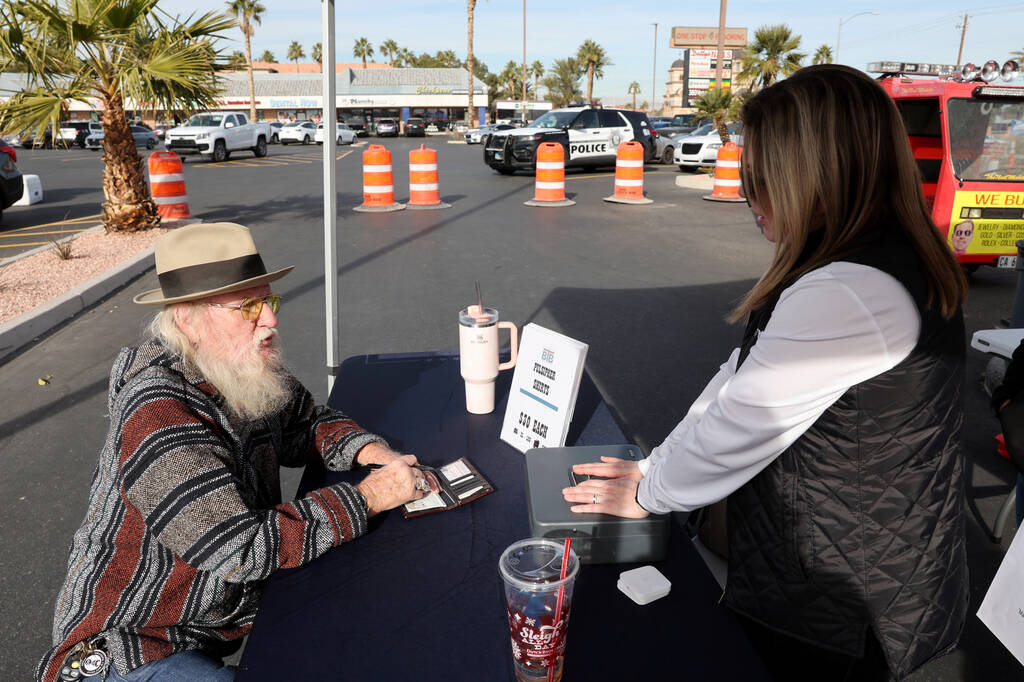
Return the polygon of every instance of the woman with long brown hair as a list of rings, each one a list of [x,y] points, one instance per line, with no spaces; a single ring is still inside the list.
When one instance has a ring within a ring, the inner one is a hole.
[[[965,277],[930,219],[900,113],[881,87],[861,72],[839,65],[807,67],[749,99],[743,110],[742,186],[759,227],[776,249],[770,267],[730,316],[748,320],[742,341],[669,437],[641,464],[610,461],[577,466],[579,472],[607,476],[563,491],[573,510],[632,516],[692,510],[728,497],[729,573],[724,602],[736,613],[770,669],[781,679],[899,679],[955,646],[966,616],[968,589],[963,512],[963,468],[960,447],[965,340],[961,306],[966,294]]]

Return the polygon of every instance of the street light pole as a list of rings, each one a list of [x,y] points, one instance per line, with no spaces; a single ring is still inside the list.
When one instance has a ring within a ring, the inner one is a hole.
[[[652,89],[649,107],[650,111],[653,112],[654,106],[656,87],[656,66],[657,44],[657,35],[658,23],[653,23],[654,29],[654,53],[652,73]]]
[[[526,120],[527,81],[526,50],[526,0],[523,0],[523,56],[522,77],[523,81],[522,88],[521,117],[522,124],[525,124]]]
[[[839,63],[839,49],[840,45],[841,31],[843,24],[848,22],[854,18],[865,14],[876,15],[881,14],[877,11],[865,11],[853,15],[845,19],[840,18],[837,34],[837,39],[835,57],[834,59],[835,63]]]

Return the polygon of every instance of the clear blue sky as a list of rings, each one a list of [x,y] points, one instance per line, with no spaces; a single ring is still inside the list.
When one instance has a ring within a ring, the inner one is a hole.
[[[590,38],[604,47],[614,64],[595,85],[595,96],[625,99],[629,82],[639,81],[643,100],[650,96],[654,62],[654,26],[658,22],[657,67],[657,96],[663,95],[668,66],[681,52],[668,48],[671,26],[718,26],[719,4],[710,0],[699,3],[658,0],[631,2],[627,0],[526,0],[527,61],[541,60],[547,67],[556,59],[571,55],[583,40]],[[882,59],[955,63],[965,6],[948,0],[904,0],[896,3],[873,0],[844,0],[832,3],[782,0],[733,0],[728,3],[727,25],[747,28],[749,36],[761,25],[784,23],[802,38],[801,49],[811,55],[822,43],[835,47],[839,20],[843,20],[839,61],[864,70],[868,62]],[[351,50],[355,38],[366,37],[375,47],[388,38],[418,53],[452,49],[464,60],[466,53],[466,2],[459,0],[391,0],[375,3],[336,2],[337,61],[356,61]],[[1013,51],[1024,50],[1024,4],[982,0],[979,7],[969,8],[963,61],[1006,60]],[[283,62],[290,42],[298,40],[309,56],[312,45],[321,40],[321,3],[314,0],[261,0],[267,9],[253,39],[254,57],[269,49]],[[521,62],[523,30],[521,0],[479,0],[476,8],[475,54],[496,72],[510,60]],[[162,0],[160,7],[173,14],[227,7],[224,3],[195,0]],[[242,48],[240,31],[234,31],[229,51]],[[867,14],[845,21],[854,14],[878,10],[878,17]]]

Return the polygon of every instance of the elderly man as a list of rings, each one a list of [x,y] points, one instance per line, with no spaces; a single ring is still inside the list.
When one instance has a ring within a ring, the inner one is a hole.
[[[67,576],[57,600],[52,647],[40,661],[38,680],[74,680],[95,675],[111,680],[231,680],[235,671],[220,658],[237,650],[256,613],[263,583],[277,569],[299,566],[366,532],[368,517],[426,495],[430,488],[411,456],[392,452],[381,438],[363,430],[345,415],[314,403],[310,394],[282,365],[276,326],[281,300],[268,285],[290,272],[290,267],[268,273],[247,228],[225,223],[188,226],[162,236],[155,247],[159,288],[136,296],[135,303],[162,307],[150,325],[150,339],[137,347],[122,349],[111,372],[109,398],[110,429],[94,475],[86,518],[72,540]],[[278,466],[302,467],[310,456],[319,456],[332,471],[370,464],[384,464],[357,485],[341,483],[312,492],[298,500],[282,502]]]

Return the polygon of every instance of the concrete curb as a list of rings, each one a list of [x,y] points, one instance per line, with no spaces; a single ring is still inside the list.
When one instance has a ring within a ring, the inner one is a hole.
[[[104,298],[154,266],[154,248],[150,247],[133,258],[104,272],[46,303],[40,305],[0,325],[0,363],[26,345]],[[9,258],[8,263],[51,249],[51,244]],[[163,226],[174,227],[201,221],[197,219],[175,221],[163,221]],[[70,241],[84,233],[105,229],[100,225],[70,236],[60,241]]]

